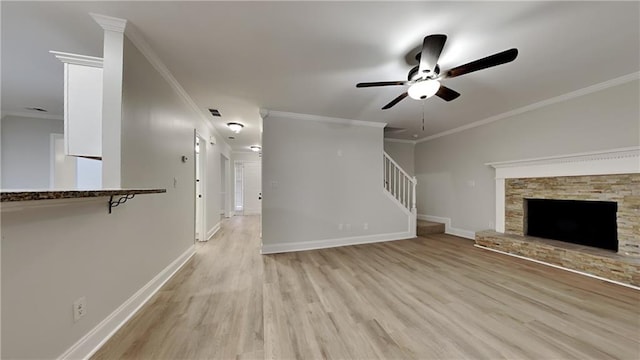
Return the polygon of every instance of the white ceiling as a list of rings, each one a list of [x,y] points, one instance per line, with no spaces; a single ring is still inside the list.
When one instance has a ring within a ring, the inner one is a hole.
[[[204,112],[211,107],[219,109],[223,116],[212,120],[224,136],[232,135],[223,125],[232,120],[246,123],[247,130],[228,143],[237,151],[259,142],[259,108],[380,122],[410,130],[391,136],[404,139],[422,138],[618,77],[638,72],[640,68],[640,2],[154,2],[78,2],[14,3],[2,1],[2,112],[24,111],[26,106],[40,106],[59,116],[62,111],[62,67],[47,51],[52,49],[101,56],[101,30],[86,13],[94,12],[126,19],[139,30],[182,86]],[[513,47],[520,49],[515,62],[444,81],[445,85],[461,93],[461,97],[449,103],[437,98],[419,101],[408,98],[388,111],[379,110],[382,106],[404,91],[405,87],[355,88],[357,82],[404,80],[411,66],[407,61],[427,34],[445,33],[449,36],[439,63],[443,70]],[[425,131],[421,129],[423,108],[425,116]]]

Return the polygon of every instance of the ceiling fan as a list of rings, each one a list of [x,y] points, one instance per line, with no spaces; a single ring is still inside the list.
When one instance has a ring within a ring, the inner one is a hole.
[[[441,34],[425,36],[423,43],[422,51],[415,56],[420,63],[409,71],[407,81],[391,81],[359,83],[355,86],[359,88],[368,87],[410,85],[409,89],[398,96],[381,109],[385,110],[392,107],[408,96],[417,100],[423,100],[435,95],[446,101],[451,101],[459,97],[459,93],[439,83],[442,80],[459,76],[513,61],[518,56],[518,51],[515,47],[453,68],[441,74],[439,65],[437,63],[448,36]]]

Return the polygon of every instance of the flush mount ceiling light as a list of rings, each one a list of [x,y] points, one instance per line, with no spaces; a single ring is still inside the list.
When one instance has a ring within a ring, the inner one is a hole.
[[[261,146],[257,145],[254,145],[250,146],[250,149],[255,152],[259,152],[261,150]]]
[[[230,129],[232,131],[236,133],[238,133],[243,129],[244,125],[240,123],[234,122],[230,122],[226,124]]]
[[[421,100],[429,98],[435,95],[438,91],[440,87],[440,82],[437,80],[425,80],[416,83],[410,86],[408,90],[408,93],[410,97],[417,100]]]

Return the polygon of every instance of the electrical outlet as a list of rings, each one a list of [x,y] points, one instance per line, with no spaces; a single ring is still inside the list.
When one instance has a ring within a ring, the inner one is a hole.
[[[341,223],[339,224],[338,225],[338,230],[343,230],[343,224]]]
[[[368,223],[364,223],[363,225],[363,229],[366,230],[368,230],[369,227]]]
[[[76,322],[86,315],[86,299],[84,296],[79,298],[73,303],[73,312],[74,322]]]

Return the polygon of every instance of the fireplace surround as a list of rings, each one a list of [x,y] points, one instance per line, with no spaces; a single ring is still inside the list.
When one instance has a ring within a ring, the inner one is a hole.
[[[503,252],[524,257],[618,282],[640,286],[640,147],[595,152],[488,164],[496,169],[496,229],[476,232],[476,245]],[[604,202],[613,203],[616,208],[615,217],[617,252],[612,249],[601,249],[584,244],[579,244],[543,239],[538,236],[527,235],[527,199],[566,201]]]

